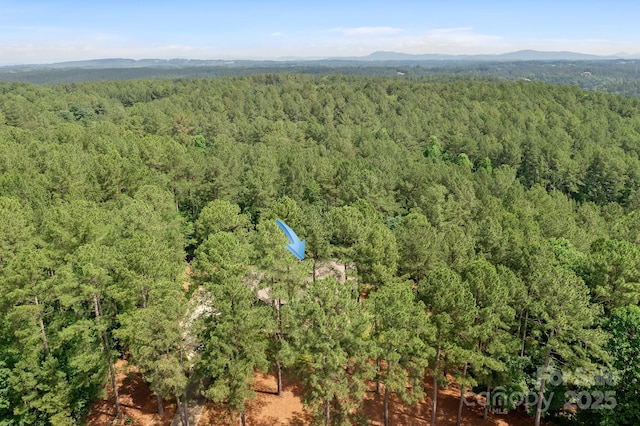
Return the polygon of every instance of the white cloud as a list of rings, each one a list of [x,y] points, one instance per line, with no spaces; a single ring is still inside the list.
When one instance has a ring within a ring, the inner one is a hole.
[[[162,51],[173,52],[191,52],[195,51],[193,46],[186,45],[170,44],[172,45],[160,46],[156,49],[158,49]]]
[[[569,51],[599,55],[611,55],[623,53],[637,55],[640,53],[640,46],[636,43],[624,41],[618,41],[606,39],[529,39],[523,41],[523,45],[528,49],[542,50]]]
[[[391,27],[353,27],[328,30],[334,33],[339,33],[342,37],[318,37],[312,41],[316,51],[315,55],[326,55],[330,56],[345,55],[365,55],[375,51],[386,50],[417,54],[433,53],[454,54],[501,53],[509,50],[511,46],[501,37],[496,35],[479,33],[468,27],[456,28],[444,28],[418,32]]]
[[[82,40],[72,41],[51,41],[44,43],[25,42],[21,43],[0,43],[0,65],[45,63],[116,57],[137,59],[148,58],[168,59],[173,58],[212,59],[271,59],[286,56],[313,57],[364,56],[379,50],[388,50],[407,53],[499,53],[507,50],[504,42],[500,37],[475,33],[469,28],[436,29],[422,34],[412,33],[392,27],[355,27],[347,29],[335,30],[313,34],[305,34],[295,38],[284,37],[285,33],[275,32],[268,37],[241,45],[200,43],[150,44],[111,36],[107,34],[87,34]]]
[[[403,32],[403,30],[398,28],[388,27],[383,26],[381,27],[365,27],[343,28],[338,28],[333,30],[333,31],[342,33],[348,36],[364,36],[368,37],[377,36],[382,36],[396,34]]]
[[[445,28],[443,29],[434,29],[421,34],[417,34],[399,38],[394,43],[393,49],[399,49],[408,53],[438,53],[461,54],[484,53],[497,53],[503,50],[509,46],[502,37],[494,35],[477,33],[471,28]]]
[[[212,51],[195,46],[174,44],[166,45],[145,46],[132,44],[127,46],[96,42],[52,42],[50,43],[17,43],[0,45],[0,65],[47,63],[106,58],[120,57],[136,59],[151,58],[169,59],[174,58],[211,58]]]
[[[525,49],[548,50],[563,50],[606,55],[625,51],[632,54],[640,54],[640,45],[603,39],[535,39],[513,40],[496,35],[477,32],[468,27],[435,29],[419,32],[389,27],[353,27],[291,36],[282,32],[273,32],[271,36],[236,44],[229,41],[182,43],[160,43],[138,42],[108,33],[87,34],[74,40],[39,42],[28,40],[0,43],[0,65],[46,63],[76,60],[121,57],[136,59],[148,58],[235,59],[270,59],[288,56],[313,57],[363,56],[381,50],[417,54],[433,53],[452,54],[481,54],[502,53]]]

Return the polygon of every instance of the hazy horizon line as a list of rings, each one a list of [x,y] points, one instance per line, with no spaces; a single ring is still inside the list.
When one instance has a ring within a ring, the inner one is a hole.
[[[228,62],[237,61],[272,61],[276,62],[299,61],[336,60],[346,59],[351,60],[368,58],[377,54],[402,55],[409,57],[434,56],[457,58],[480,57],[495,57],[506,56],[521,53],[553,54],[558,55],[564,54],[606,59],[640,59],[640,53],[621,52],[610,54],[598,54],[569,50],[554,50],[521,49],[517,50],[507,50],[497,53],[442,53],[438,52],[410,53],[392,50],[376,50],[367,54],[357,55],[325,55],[303,56],[290,55],[272,56],[200,57],[177,56],[173,57],[148,57],[140,56],[136,57],[118,56],[91,57],[84,59],[64,59],[49,61],[20,62],[0,64],[0,67],[43,66],[71,63],[116,60],[137,61],[224,61]]]

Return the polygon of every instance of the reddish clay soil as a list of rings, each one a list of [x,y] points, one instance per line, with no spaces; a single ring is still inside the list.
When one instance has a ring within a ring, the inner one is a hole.
[[[247,425],[254,426],[306,425],[311,423],[309,411],[304,408],[301,401],[302,388],[296,382],[285,381],[283,397],[276,396],[276,382],[274,377],[257,374],[254,388],[257,392],[257,398],[249,403],[246,414]],[[394,396],[390,398],[390,418],[392,425],[413,426],[429,425],[432,401],[430,396],[432,391],[428,377],[425,388],[428,396],[415,407],[405,408]],[[504,415],[490,414],[487,421],[483,421],[483,411],[481,405],[474,407],[463,407],[462,426],[526,426],[533,425],[533,419],[524,413],[512,412]],[[459,389],[453,385],[439,392],[437,416],[436,425],[441,426],[455,425],[459,400]],[[371,391],[366,394],[363,411],[372,426],[383,426],[383,397],[375,392],[373,385]],[[198,426],[230,425],[239,425],[237,417],[230,417],[223,408],[208,403]]]
[[[247,426],[278,426],[285,425],[300,426],[312,424],[308,411],[303,407],[301,400],[302,390],[298,383],[283,378],[283,393],[281,397],[277,397],[277,385],[275,377],[256,373],[253,389],[256,391],[256,398],[247,404],[246,416]],[[235,426],[239,424],[237,416],[230,416],[224,408],[208,402],[204,410],[198,426]]]
[[[105,390],[105,398],[94,403],[86,424],[92,426],[123,425],[128,424],[135,425],[160,426],[170,425],[175,413],[175,404],[165,401],[163,405],[164,411],[164,416],[157,415],[157,400],[155,395],[151,393],[147,384],[135,367],[129,366],[125,360],[119,360],[116,365],[118,389],[123,416],[119,421],[113,422],[115,417],[114,394],[109,383],[107,387],[109,391]],[[127,418],[132,419],[127,423]]]
[[[430,425],[432,398],[432,379],[428,376],[425,385],[426,398],[414,407],[405,407],[397,397],[390,395],[390,420],[392,425],[416,426]],[[475,407],[463,406],[461,426],[528,426],[534,424],[533,419],[525,413],[514,411],[504,415],[489,413],[487,420],[483,421],[483,407],[477,403]],[[458,407],[460,399],[458,385],[452,384],[446,389],[439,389],[436,419],[436,425],[441,426],[456,425]],[[365,413],[372,426],[380,426],[384,424],[383,413],[383,396],[377,394],[372,386],[372,392],[367,393],[364,405]],[[467,400],[471,403],[473,399],[469,396]],[[480,397],[477,402],[481,402]]]
[[[107,384],[105,391],[105,398],[96,402],[93,406],[87,421],[88,426],[122,425],[126,424],[150,426],[170,426],[176,410],[175,401],[164,401],[164,416],[158,415],[156,397],[150,391],[146,383],[134,367],[129,367],[126,361],[120,360],[116,363],[118,388],[124,417],[117,422],[113,422],[115,413],[113,392]],[[301,399],[303,389],[298,381],[284,378],[284,389],[281,398],[276,395],[277,387],[275,377],[257,373],[253,388],[256,392],[256,398],[247,404],[246,421],[249,426],[303,426],[312,423],[309,411],[303,405]],[[431,377],[425,380],[426,398],[414,407],[405,407],[393,394],[390,399],[390,418],[392,425],[411,426],[422,426],[430,424],[432,385]],[[488,420],[484,422],[482,407],[479,403],[476,407],[463,407],[462,426],[526,426],[533,425],[533,418],[522,412],[512,412],[505,415],[489,414]],[[455,425],[459,401],[459,388],[454,384],[445,389],[439,389],[436,425],[441,426]],[[207,403],[197,426],[235,426],[239,424],[237,416],[230,416],[225,408],[212,403]],[[366,394],[363,406],[363,411],[372,426],[383,426],[383,397],[375,392],[372,384],[371,391]],[[186,270],[183,283],[185,291],[189,291],[191,272],[189,265]],[[130,417],[130,423],[124,422]]]
[[[95,403],[87,422],[88,426],[109,425],[124,425],[126,416],[131,418],[133,425],[170,426],[175,412],[175,403],[164,402],[165,415],[161,417],[157,413],[156,399],[138,372],[127,366],[126,361],[119,361],[117,365],[119,389],[124,417],[118,423],[111,423],[114,418],[113,392],[109,391],[108,398]],[[254,387],[256,398],[248,403],[246,414],[247,424],[251,426],[303,426],[311,423],[310,413],[301,402],[302,388],[296,381],[285,379],[283,395],[279,398],[276,394],[276,382],[274,377],[256,373]],[[390,399],[390,415],[392,425],[413,426],[424,426],[430,424],[432,382],[428,377],[424,384],[427,397],[414,407],[406,407],[393,395]],[[521,412],[513,412],[503,415],[490,413],[487,421],[483,421],[483,408],[479,404],[475,407],[463,406],[462,426],[533,426],[533,418]],[[439,391],[437,418],[436,425],[441,426],[455,425],[459,399],[459,388],[455,384]],[[224,407],[211,403],[207,403],[197,426],[234,426],[238,424],[237,416],[230,416]],[[383,397],[375,392],[372,385],[371,391],[366,394],[363,409],[372,426],[383,426]]]

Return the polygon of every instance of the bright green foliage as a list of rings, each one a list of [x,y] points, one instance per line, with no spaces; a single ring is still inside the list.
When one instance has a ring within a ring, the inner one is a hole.
[[[305,279],[310,276],[308,265],[303,262],[298,262],[287,249],[288,239],[273,219],[266,219],[257,225],[252,242],[255,249],[253,263],[257,268],[256,272],[262,276],[261,281],[265,287],[269,287],[273,299],[279,298],[288,301],[294,299],[295,291],[302,288]]]
[[[515,300],[520,300],[524,293],[517,280],[507,271],[501,268],[496,268],[486,260],[476,260],[469,263],[462,274],[462,278],[467,284],[475,300],[475,317],[472,324],[467,325],[467,340],[460,343],[462,349],[460,353],[454,352],[451,358],[460,364],[465,362],[472,372],[470,384],[476,382],[493,388],[497,386],[508,387],[513,385],[514,378],[510,377],[512,373],[507,371],[509,362],[513,359],[518,347],[518,338],[511,333],[515,315],[515,309],[510,305]],[[468,379],[463,373],[461,380]]]
[[[308,287],[291,305],[291,313],[292,317],[288,332],[291,337],[291,345],[298,354],[296,369],[306,389],[303,398],[306,404],[311,407],[318,422],[328,425],[345,421],[359,406],[367,387],[366,380],[373,378],[374,370],[368,359],[373,349],[371,338],[371,316],[351,295],[352,291],[347,284],[343,285],[332,277],[310,283]]]
[[[282,368],[286,365],[290,365],[293,361],[289,344],[290,339],[285,330],[290,305],[300,290],[304,288],[305,282],[309,275],[308,262],[298,262],[286,248],[287,238],[272,218],[265,219],[276,214],[269,210],[263,216],[263,220],[256,227],[256,231],[252,238],[256,257],[252,262],[257,268],[256,272],[260,280],[260,287],[263,288],[261,299],[265,302],[273,304],[272,316],[275,323],[274,328],[270,331],[271,335],[269,352],[269,356],[276,373],[279,395],[282,390]],[[294,223],[295,218],[282,210],[278,215]],[[284,205],[295,206],[289,198],[283,202],[277,202],[275,207]],[[298,208],[292,208],[293,212],[299,212]]]
[[[474,166],[473,165],[466,153],[459,153],[454,159],[454,163],[461,166],[468,168],[472,168]]]
[[[474,298],[468,283],[462,280],[458,274],[448,268],[440,268],[429,272],[418,288],[419,297],[425,303],[427,310],[432,314],[432,320],[437,326],[439,338],[443,339],[452,333],[456,333],[467,324],[471,324],[476,316]]]
[[[589,272],[585,279],[592,291],[594,299],[603,304],[608,311],[630,304],[637,304],[640,300],[640,251],[635,244],[624,241],[598,239],[593,243],[590,255],[591,267]]]
[[[223,200],[215,200],[208,203],[202,210],[195,224],[196,239],[200,243],[207,239],[208,235],[218,232],[234,232],[240,235],[248,231],[250,223],[250,218],[245,214],[241,214],[239,206]]]
[[[331,243],[335,248],[336,255],[346,263],[354,262],[356,255],[356,246],[362,239],[365,232],[366,221],[361,212],[356,207],[349,206],[345,206],[330,210],[329,217],[332,231]]]
[[[607,359],[603,347],[607,336],[595,326],[602,312],[602,307],[591,303],[588,289],[582,280],[571,271],[559,266],[553,266],[537,263],[538,270],[535,274],[535,287],[531,296],[531,335],[535,342],[533,350],[542,363],[541,367],[546,368],[553,364],[552,360],[561,360],[575,367],[593,368],[593,360]],[[545,382],[541,380],[539,394],[545,393]],[[538,407],[536,414],[537,423],[541,414]]]
[[[486,157],[480,162],[478,167],[484,169],[490,176],[493,172],[493,168],[491,160],[489,157]]]
[[[306,244],[305,251],[307,256],[314,261],[314,280],[315,278],[315,264],[320,260],[331,258],[332,250],[329,240],[331,236],[330,225],[328,222],[326,213],[318,206],[313,205],[305,208],[303,212],[304,218],[304,232]]]
[[[431,424],[434,424],[437,410],[437,392],[440,385],[447,385],[446,377],[444,373],[444,364],[441,360],[443,353],[449,355],[454,366],[458,366],[473,359],[468,350],[474,336],[473,324],[477,315],[477,310],[472,292],[467,282],[462,280],[457,273],[447,268],[439,268],[429,272],[418,287],[418,296],[424,303],[436,328],[435,338],[432,345],[436,347],[436,353],[429,365],[433,379],[434,390],[431,420]]]
[[[256,396],[251,388],[254,371],[265,371],[268,366],[267,354],[268,338],[274,327],[269,307],[263,304],[256,297],[256,289],[251,287],[244,279],[248,270],[248,262],[249,256],[247,246],[239,241],[235,234],[220,232],[211,235],[195,253],[194,271],[197,281],[206,289],[205,297],[209,301],[208,310],[201,317],[201,331],[199,335],[205,346],[199,357],[197,369],[211,377],[211,383],[204,393],[208,398],[218,403],[226,402],[229,409],[239,413],[243,418],[246,401]]]
[[[246,170],[242,178],[243,187],[240,192],[243,207],[250,209],[253,213],[257,213],[256,209],[270,206],[276,195],[276,189],[279,183],[278,168],[272,148],[259,142],[250,152],[249,158],[245,164]]]
[[[190,330],[186,329],[181,326],[185,321],[186,302],[179,284],[169,281],[155,283],[148,293],[148,302],[146,307],[120,315],[120,326],[114,333],[122,342],[131,356],[130,362],[138,367],[150,385],[152,391],[164,398],[169,398],[175,396],[181,397],[186,391],[188,373],[189,369],[188,360],[194,348],[188,344],[186,337]]]
[[[596,152],[586,170],[583,190],[585,198],[598,204],[604,204],[618,201],[622,198],[625,184],[624,179],[625,170],[627,166],[622,156],[617,155],[613,156],[597,151]]]
[[[0,197],[0,267],[6,267],[20,249],[20,247],[29,241],[33,231],[30,221],[32,213],[28,207],[22,205],[18,199],[4,197]]]
[[[299,204],[293,199],[285,196],[275,201],[269,209],[262,214],[261,221],[280,219],[295,229],[299,229],[303,223],[304,219],[304,214]]]
[[[220,284],[229,279],[243,278],[248,271],[249,253],[249,247],[246,243],[242,242],[234,235],[228,232],[218,232],[209,236],[198,249],[194,263],[194,267],[198,271],[196,283],[202,280],[202,284],[211,283]]]
[[[434,339],[422,342],[436,350],[429,367],[442,384],[445,368],[459,383],[518,388],[531,369],[548,363],[573,369],[606,362],[598,320],[640,300],[638,268],[640,185],[640,101],[558,85],[439,78],[433,79],[267,74],[244,77],[50,85],[0,84],[0,420],[8,424],[81,423],[90,405],[114,376],[113,362],[127,351],[158,394],[179,396],[189,376],[193,387],[203,375],[214,380],[209,394],[239,410],[248,396],[253,366],[265,367],[267,358],[282,373],[305,365],[310,370],[308,399],[321,409],[324,400],[338,423],[355,410],[378,353],[372,336],[381,331],[357,299],[397,296],[403,306],[389,302],[400,313],[420,310],[397,284],[410,280],[437,331]],[[285,248],[287,241],[274,219],[285,220],[307,244],[305,261],[299,262]],[[321,280],[320,273],[336,262],[348,277],[345,285]],[[193,261],[195,287],[181,294],[185,260]],[[194,370],[178,354],[196,348]],[[325,365],[335,376],[319,374]],[[229,342],[235,331],[243,340]]]
[[[366,228],[367,232],[357,248],[357,256],[356,261],[359,280],[365,285],[376,288],[382,286],[396,275],[398,254],[397,250],[395,237],[390,229],[381,223],[376,223]]]
[[[185,236],[190,233],[190,225],[186,224],[183,218],[175,209],[173,205],[173,197],[170,192],[153,185],[148,185],[140,188],[134,195],[133,199],[122,207],[121,218],[117,225],[123,237],[132,237],[138,234],[143,234],[152,238],[160,244],[165,245],[172,252],[167,254],[166,262],[182,266],[184,258]]]
[[[615,391],[616,405],[612,410],[603,410],[601,413],[603,420],[600,424],[607,425],[634,425],[640,417],[640,402],[636,396],[640,390],[640,367],[637,362],[640,357],[640,307],[631,305],[624,308],[617,308],[605,323],[604,328],[612,334],[606,347],[608,351],[614,358],[613,365],[617,373],[614,382],[604,387],[603,391],[611,390]]]
[[[424,152],[424,156],[432,158],[437,159],[441,158],[442,154],[442,148],[440,142],[436,136],[429,136],[428,144]]]
[[[423,303],[419,301],[411,287],[412,283],[395,280],[384,284],[364,302],[373,319],[373,328],[372,337],[376,346],[376,353],[379,359],[384,360],[384,367],[379,363],[378,377],[385,387],[385,392],[396,393],[407,405],[414,405],[424,396],[423,385],[425,369],[436,352],[429,344],[435,340],[435,329],[429,320],[427,311]],[[385,417],[388,417],[388,408],[385,404]]]
[[[640,355],[640,307],[629,305],[614,310],[603,326],[610,334],[607,344],[606,349],[613,359],[610,367],[603,369],[601,377],[591,377],[592,392],[602,392],[605,397],[600,405],[600,409],[587,409],[581,410],[574,416],[575,424],[584,425],[612,426],[617,425],[635,425],[640,417],[640,405],[638,399],[640,370],[636,361]]]
[[[398,260],[400,273],[407,274],[415,283],[419,284],[424,278],[428,271],[443,266],[444,262],[438,248],[438,237],[435,230],[424,215],[417,211],[413,211],[403,218],[403,222],[397,231],[397,236],[399,256]]]
[[[361,288],[370,287],[378,287],[396,275],[398,255],[395,237],[388,227],[383,224],[381,216],[372,205],[362,199],[348,206],[332,209],[329,215],[333,232],[330,242],[334,245],[336,254],[345,265],[355,263]]]
[[[588,288],[580,278],[572,271],[562,266],[555,265],[543,256],[544,251],[534,251],[530,259],[532,271],[529,290],[530,302],[529,309],[531,314],[529,318],[534,318],[531,332],[538,344],[542,343],[565,360],[578,360],[587,356],[583,346],[588,345],[592,356],[601,352],[602,336],[599,331],[595,329],[596,322],[602,312],[602,307],[592,303]]]
[[[510,283],[505,281],[499,272],[493,265],[484,260],[477,260],[469,263],[462,274],[462,279],[468,283],[469,288],[475,299],[475,305],[478,310],[475,324],[478,330],[476,337],[479,342],[479,347],[491,354],[504,352],[509,339],[507,331],[513,322],[515,315],[514,309],[509,305],[514,295]]]

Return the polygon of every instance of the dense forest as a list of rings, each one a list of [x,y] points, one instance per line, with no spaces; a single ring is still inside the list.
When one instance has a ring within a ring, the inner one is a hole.
[[[43,65],[6,66],[0,68],[0,82],[26,82],[38,84],[50,84],[141,79],[211,78],[268,74],[292,73],[319,76],[333,75],[393,77],[405,80],[420,80],[431,79],[449,81],[456,78],[468,79],[472,77],[506,82],[523,80],[528,81],[575,85],[586,90],[604,92],[640,97],[640,59],[554,60],[464,60],[456,59],[421,60],[409,59],[381,60],[345,59],[273,61],[236,61],[150,60],[138,61],[113,59]]]
[[[424,379],[432,378],[435,389],[448,386],[451,377],[467,392],[496,391],[485,410],[527,409],[533,418],[578,425],[637,425],[640,413],[640,99],[545,83],[467,80],[427,81],[382,77],[265,74],[245,77],[81,83],[40,86],[13,82],[0,85],[0,425],[69,425],[82,423],[93,401],[115,382],[114,362],[123,356],[140,369],[159,400],[176,400],[180,414],[186,411],[188,383],[210,400],[224,405],[244,423],[254,371],[298,375],[305,391],[304,398],[318,424],[362,424],[361,398],[373,383],[385,396],[385,413],[391,393],[410,405],[424,398]],[[299,262],[285,247],[288,241],[274,221],[282,219],[306,242],[306,258]],[[319,273],[332,263],[346,275]],[[514,395],[533,395],[526,407]],[[193,285],[185,289],[183,281],[188,268]]]

